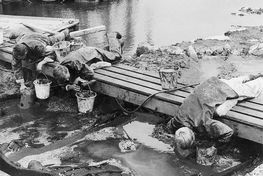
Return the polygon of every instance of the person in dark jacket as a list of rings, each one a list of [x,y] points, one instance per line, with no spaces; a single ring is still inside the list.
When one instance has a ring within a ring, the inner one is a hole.
[[[68,37],[70,31],[66,30],[51,37],[49,37],[43,34],[32,32],[33,33],[23,35],[18,38],[18,40],[17,44],[13,47],[13,51],[12,56],[13,54],[12,66],[17,82],[21,84],[20,90],[24,89],[25,87],[25,82],[30,81],[31,81],[36,78],[35,77],[36,66],[40,61],[45,60],[45,62],[50,62],[54,61],[56,57],[53,51],[51,46],[55,43],[59,41],[63,40]]]
[[[53,75],[59,84],[67,90],[73,90],[77,91],[81,88],[77,84],[81,82],[89,85],[89,81],[93,82],[95,81],[91,81],[93,77],[94,73],[94,68],[95,70],[94,64],[100,62],[102,66],[108,66],[121,60],[122,56],[122,48],[123,44],[120,40],[122,37],[117,31],[113,37],[109,38],[109,51],[100,48],[92,47],[85,46],[77,50],[72,52],[66,56],[60,64],[54,68]]]

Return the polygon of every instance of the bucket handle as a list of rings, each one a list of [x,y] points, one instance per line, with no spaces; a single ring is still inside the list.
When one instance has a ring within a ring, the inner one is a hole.
[[[90,86],[91,85],[87,84],[89,92],[90,91],[91,92],[92,91]],[[80,89],[78,92],[81,92],[82,90],[81,86]]]
[[[42,74],[44,75],[47,80],[49,80],[46,74],[41,71],[42,72],[40,72],[36,75],[36,79],[38,79],[39,75]]]

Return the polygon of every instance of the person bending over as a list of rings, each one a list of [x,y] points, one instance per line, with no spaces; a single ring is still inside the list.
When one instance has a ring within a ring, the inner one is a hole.
[[[51,46],[57,42],[63,40],[69,36],[69,32],[70,31],[66,30],[51,37],[49,37],[43,34],[34,32],[20,36],[17,40],[18,41],[16,45],[13,47],[12,57],[13,55],[12,64],[12,69],[13,69],[17,84],[18,83],[20,83],[20,90],[23,90],[25,87],[25,82],[32,82],[33,78],[34,80],[36,76],[36,65],[40,62],[42,61],[46,63],[48,62],[52,62],[54,61],[56,57],[53,51]]]
[[[56,80],[57,80],[58,84],[65,88],[67,90],[72,90],[79,91],[80,87],[79,88],[78,83],[80,83],[84,86],[95,82],[92,80],[94,73],[93,69],[109,66],[121,60],[122,56],[122,48],[123,44],[119,41],[122,37],[117,31],[113,37],[109,38],[109,50],[105,50],[98,48],[85,46],[77,50],[72,52],[65,57],[61,63],[54,68],[53,75]]]

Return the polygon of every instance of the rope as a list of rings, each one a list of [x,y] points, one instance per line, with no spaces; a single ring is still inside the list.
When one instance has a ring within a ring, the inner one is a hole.
[[[150,95],[135,109],[131,111],[128,110],[123,107],[120,103],[116,97],[115,100],[120,107],[123,111],[129,114],[135,113],[137,111],[143,106],[152,98],[156,95],[162,93],[168,93],[183,89],[185,88],[199,85],[199,83],[195,84],[183,86],[182,87],[169,90],[165,90],[159,91]]]

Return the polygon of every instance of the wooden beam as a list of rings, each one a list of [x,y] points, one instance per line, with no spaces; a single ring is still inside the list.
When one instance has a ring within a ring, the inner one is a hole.
[[[106,34],[106,27],[102,25],[103,26],[98,26],[94,27],[81,30],[72,32],[70,33],[70,37],[79,37],[79,36],[91,34],[103,31],[105,31]]]

